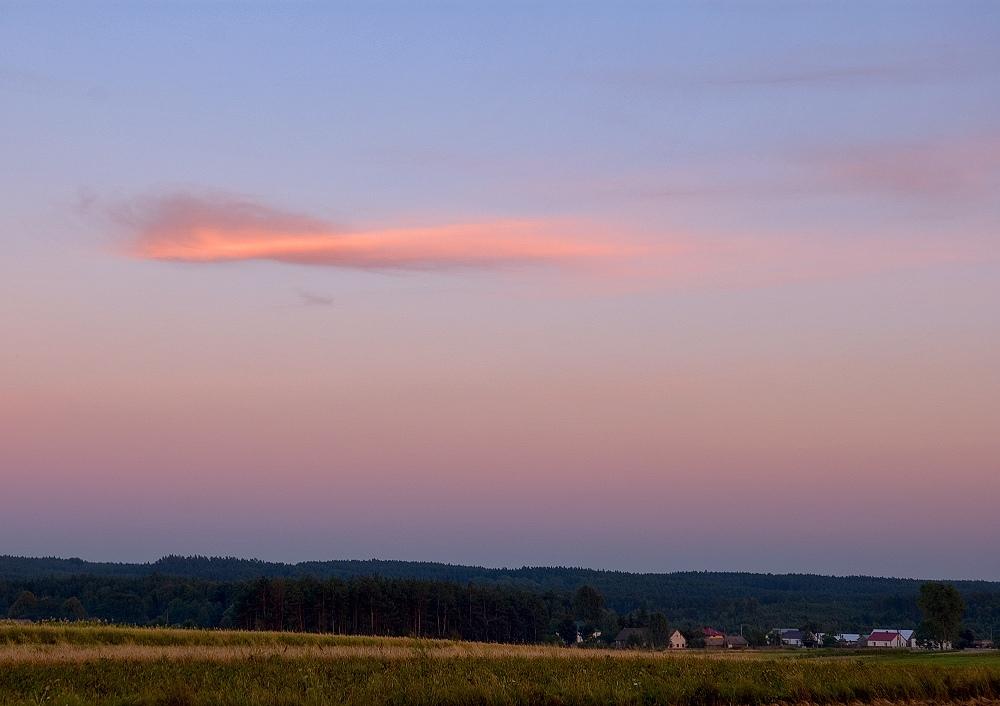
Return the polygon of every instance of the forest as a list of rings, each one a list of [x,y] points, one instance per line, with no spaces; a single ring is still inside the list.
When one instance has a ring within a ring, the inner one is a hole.
[[[506,643],[541,642],[551,637],[550,627],[569,608],[551,595],[548,604],[541,594],[513,587],[374,577],[356,577],[348,579],[266,578],[235,582],[220,582],[157,575],[140,578],[93,576],[0,580],[0,614],[13,619],[41,620],[52,619],[80,620],[89,618],[134,625],[166,625],[209,628],[310,632],[355,635],[436,637]]]
[[[671,626],[687,630],[706,625],[734,632],[807,625],[831,632],[853,632],[881,626],[915,627],[921,619],[916,600],[921,581],[905,579],[709,572],[645,574],[558,567],[498,569],[418,562],[376,561],[338,561],[285,564],[233,558],[170,557],[144,564],[89,563],[78,559],[0,557],[0,616],[27,618],[89,618],[136,625],[176,625],[331,632],[342,634],[415,635],[509,642],[535,642],[553,639],[574,620],[606,635],[619,626],[645,624],[653,614],[665,614]],[[966,603],[965,625],[982,637],[1000,630],[1000,582],[954,581]],[[592,587],[600,602],[599,610],[576,606],[582,586]]]

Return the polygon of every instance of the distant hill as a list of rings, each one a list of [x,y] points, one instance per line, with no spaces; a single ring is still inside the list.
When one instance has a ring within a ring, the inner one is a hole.
[[[427,562],[372,560],[313,561],[291,564],[236,558],[166,556],[151,563],[106,563],[73,559],[0,556],[0,580],[21,580],[80,576],[127,578],[166,576],[224,583],[246,581],[261,577],[314,578],[346,578],[368,576],[510,586],[542,593],[566,594],[587,583],[602,592],[609,607],[621,614],[642,609],[663,611],[679,624],[709,624],[736,630],[740,624],[771,626],[796,626],[812,620],[829,629],[851,630],[879,626],[915,626],[920,619],[915,602],[921,580],[860,576],[838,577],[803,574],[770,574],[717,572],[634,573],[562,567],[525,567],[517,569],[498,569]],[[983,635],[993,627],[1000,629],[1000,582],[974,581],[952,581],[970,604],[966,622]]]

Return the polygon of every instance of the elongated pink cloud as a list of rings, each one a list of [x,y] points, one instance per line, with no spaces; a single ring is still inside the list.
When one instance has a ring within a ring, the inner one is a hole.
[[[835,231],[818,228],[791,233],[775,233],[748,227],[737,232],[693,233],[670,229],[641,235],[626,228],[602,228],[559,219],[521,220],[494,220],[468,224],[362,230],[343,227],[309,217],[287,213],[245,200],[174,196],[138,204],[117,215],[130,229],[129,254],[142,259],[203,263],[259,260],[341,268],[422,270],[467,267],[491,268],[534,263],[577,263],[578,283],[589,291],[715,286],[746,287],[843,278],[877,272],[976,261],[995,261],[998,255],[993,238],[974,229],[944,240],[936,233],[904,233],[884,228],[873,232]],[[301,297],[306,303],[319,304],[318,297]]]
[[[821,181],[834,189],[870,193],[893,193],[921,198],[971,196],[993,193],[1000,182],[1000,135],[993,134],[907,143],[864,145],[814,155],[805,161],[805,165],[814,168]]]
[[[597,239],[588,227],[559,220],[496,220],[474,223],[364,230],[342,228],[321,220],[283,212],[249,201],[173,196],[131,210],[125,220],[137,231],[130,252],[140,258],[194,262],[265,260],[299,264],[361,268],[441,268],[463,266],[493,266],[528,263],[560,262],[620,255],[627,251],[626,246]]]

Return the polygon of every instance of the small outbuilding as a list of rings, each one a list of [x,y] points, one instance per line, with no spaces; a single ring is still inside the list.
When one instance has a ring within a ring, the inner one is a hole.
[[[726,636],[711,635],[704,637],[705,648],[712,648],[721,649],[727,647]]]
[[[631,628],[622,628],[613,641],[613,646],[620,649],[634,647],[643,647],[648,646],[648,640],[646,630],[642,628],[629,627]]]
[[[782,646],[799,647],[803,646],[804,633],[800,630],[794,629],[778,629],[777,632]]]
[[[726,647],[730,649],[746,649],[748,646],[748,641],[741,635],[727,635],[725,639],[726,641]]]

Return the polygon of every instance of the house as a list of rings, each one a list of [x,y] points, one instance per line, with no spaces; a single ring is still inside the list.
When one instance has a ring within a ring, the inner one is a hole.
[[[905,647],[915,648],[917,647],[917,643],[914,630],[907,629],[887,628],[880,628],[876,627],[872,632],[892,632],[899,633],[903,640]]]
[[[648,642],[645,628],[622,628],[613,641],[613,646],[616,648],[642,647],[647,646]]]
[[[858,643],[861,638],[861,634],[849,633],[834,634],[835,639],[837,640],[838,646],[847,647],[854,647],[858,646]]]
[[[744,649],[748,647],[748,641],[741,635],[727,635],[725,639],[725,646],[730,649]]]
[[[867,646],[873,648],[904,648],[909,645],[898,631],[882,630],[876,630],[869,635],[867,641]]]
[[[874,647],[886,647],[909,648],[914,649],[918,647],[917,641],[914,630],[907,629],[885,628],[875,628],[869,636],[867,646]],[[879,639],[872,639],[875,634],[879,635]],[[898,638],[891,637],[894,633]],[[878,644],[871,644],[874,642]]]
[[[671,634],[667,645],[668,649],[683,649],[687,648],[687,641],[683,634],[678,630],[675,629]]]
[[[776,629],[775,631],[780,639],[782,646],[798,647],[802,647],[804,635],[802,631],[795,629]]]
[[[704,647],[709,648],[725,648],[725,633],[710,627],[704,627],[700,629],[704,637]]]

